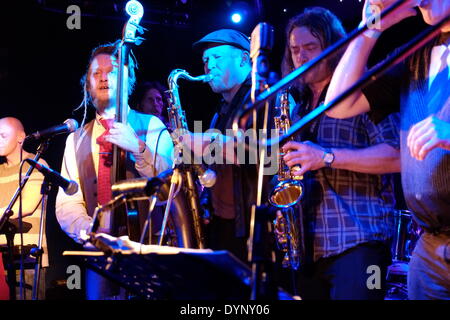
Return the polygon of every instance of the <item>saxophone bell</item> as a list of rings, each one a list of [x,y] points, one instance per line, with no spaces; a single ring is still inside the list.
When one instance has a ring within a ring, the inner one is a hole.
[[[301,200],[303,193],[304,187],[302,181],[291,179],[293,180],[288,180],[279,182],[272,191],[270,195],[269,200],[270,204],[278,208],[287,208],[292,206],[296,204]]]

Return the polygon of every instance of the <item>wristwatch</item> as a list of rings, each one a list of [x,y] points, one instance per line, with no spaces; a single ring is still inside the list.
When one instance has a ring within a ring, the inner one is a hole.
[[[331,167],[332,164],[335,158],[335,156],[331,149],[329,148],[325,148],[323,156],[323,160],[325,164],[326,167]]]

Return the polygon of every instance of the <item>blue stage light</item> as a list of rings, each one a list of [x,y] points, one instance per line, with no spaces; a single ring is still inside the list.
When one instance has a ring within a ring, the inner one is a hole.
[[[242,15],[239,13],[233,13],[231,17],[232,22],[238,24],[236,23],[240,23],[242,20]]]

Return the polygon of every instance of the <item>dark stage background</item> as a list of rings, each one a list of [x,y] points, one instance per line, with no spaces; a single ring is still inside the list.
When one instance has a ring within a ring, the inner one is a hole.
[[[90,50],[97,45],[119,39],[127,16],[124,10],[126,0],[71,0],[29,0],[7,5],[5,0],[0,6],[2,41],[0,45],[0,117],[13,116],[21,119],[28,133],[61,123],[68,118],[74,118],[81,123],[82,112],[73,110],[83,100],[79,81],[85,71]],[[249,35],[258,22],[265,21],[274,25],[276,33],[276,45],[272,54],[272,69],[278,73],[285,41],[284,30],[288,19],[309,6],[323,6],[334,12],[343,22],[348,31],[356,27],[360,20],[362,3],[357,0],[290,1],[282,0],[250,1],[172,0],[140,0],[146,10],[141,25],[150,30],[144,36],[147,40],[134,51],[139,62],[138,81],[149,80],[158,80],[165,84],[170,71],[176,68],[186,69],[191,75],[203,74],[200,55],[191,50],[192,43],[211,31],[221,28],[235,28]],[[63,250],[76,248],[75,244],[61,231],[54,215],[54,204],[55,192],[50,197],[47,225],[47,230],[51,267],[48,274],[48,297],[54,299],[80,299],[83,291],[77,290],[68,291],[60,280],[66,279],[66,267],[79,261],[60,257]],[[195,120],[204,120],[204,130],[208,125],[219,99],[206,85],[184,81],[180,81],[180,96],[190,124]],[[406,41],[424,27],[420,18],[413,17],[383,35],[383,45],[377,48],[371,60],[375,62],[400,44]],[[59,170],[64,149],[65,135],[53,138],[44,157],[52,168]],[[82,14],[80,30],[69,30],[65,24],[70,15],[66,13],[68,5],[79,5]],[[232,24],[230,14],[236,6],[247,12],[241,24]],[[26,149],[31,152],[36,151],[36,145],[27,145]]]

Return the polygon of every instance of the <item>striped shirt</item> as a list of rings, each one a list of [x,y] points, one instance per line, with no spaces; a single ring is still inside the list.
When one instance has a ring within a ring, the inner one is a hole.
[[[9,204],[19,185],[18,183],[18,179],[20,164],[7,167],[4,163],[0,165],[0,208],[5,209]],[[41,211],[40,202],[32,215],[23,218],[23,221],[31,224],[31,229],[27,232],[23,234],[24,245],[38,244]],[[43,175],[34,169],[24,189],[31,186],[37,186],[39,190],[44,178]],[[43,232],[44,237],[43,241],[44,253],[42,261],[43,267],[48,266],[48,256],[45,237],[45,228]],[[22,176],[24,178],[29,167],[29,163],[24,163],[22,170]],[[20,235],[17,233],[14,238],[14,246],[20,245]],[[0,245],[6,245],[6,238],[4,234],[0,234]],[[27,154],[23,157],[33,158],[33,154]],[[46,165],[45,161],[41,160],[39,161]],[[22,201],[27,201],[24,197]],[[0,213],[3,214],[3,209]]]

